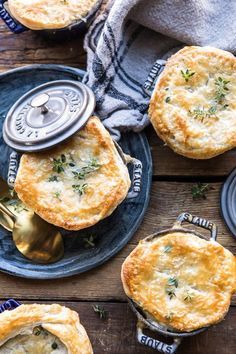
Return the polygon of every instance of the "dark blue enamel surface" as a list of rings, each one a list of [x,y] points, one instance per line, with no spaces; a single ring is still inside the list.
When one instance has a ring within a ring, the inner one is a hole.
[[[221,192],[221,212],[225,222],[232,234],[235,239],[236,237],[236,169],[234,169],[229,175],[223,185]]]
[[[143,176],[141,194],[135,199],[125,200],[114,212],[111,216],[101,221],[93,227],[76,232],[64,232],[65,250],[64,258],[58,262],[50,265],[42,265],[34,264],[26,259],[17,251],[12,242],[10,233],[0,228],[0,270],[17,276],[31,278],[41,279],[60,278],[83,272],[98,266],[106,261],[124,247],[129,240],[133,235],[142,221],[148,203],[152,176],[152,166],[150,150],[147,140],[144,133],[127,133],[122,136],[120,144],[125,152],[141,160],[143,164]],[[39,85],[52,80],[65,79],[80,79],[84,76],[84,71],[59,65],[32,65],[34,66],[25,67],[0,74],[0,129],[2,125],[5,115],[14,102],[23,94],[29,90]],[[0,145],[1,149],[0,160],[0,175],[6,178],[7,168],[7,161],[10,150],[3,141],[1,132],[0,139]],[[84,238],[88,237],[92,235],[96,237],[94,248],[85,248]]]

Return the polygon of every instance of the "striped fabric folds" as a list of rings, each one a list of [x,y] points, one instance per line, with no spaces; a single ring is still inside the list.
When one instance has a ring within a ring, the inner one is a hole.
[[[192,45],[210,45],[236,53],[236,0],[206,0],[202,1],[190,0],[110,0],[105,8],[90,27],[84,45],[88,55],[87,74],[84,80],[94,91],[97,99],[97,113],[116,140],[120,139],[120,132],[129,130],[140,131],[148,124],[147,109],[150,97],[143,91],[143,86],[150,70],[157,59],[165,59],[185,44]]]

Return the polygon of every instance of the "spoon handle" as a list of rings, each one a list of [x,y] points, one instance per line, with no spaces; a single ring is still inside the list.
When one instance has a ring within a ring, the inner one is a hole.
[[[16,220],[15,215],[2,203],[0,201],[0,211],[1,211],[9,216],[12,220],[14,223]]]

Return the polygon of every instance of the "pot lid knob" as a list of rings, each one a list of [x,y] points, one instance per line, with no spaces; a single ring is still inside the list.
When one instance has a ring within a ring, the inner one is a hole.
[[[35,152],[44,150],[55,146],[73,135],[83,127],[94,112],[95,104],[95,97],[91,89],[86,85],[78,81],[66,80],[57,80],[36,87],[19,98],[9,111],[5,120],[3,128],[3,137],[7,145],[20,152]]]
[[[31,100],[31,107],[36,108],[41,108],[41,113],[44,114],[48,112],[49,110],[47,106],[46,105],[48,102],[50,97],[46,92],[35,97]]]

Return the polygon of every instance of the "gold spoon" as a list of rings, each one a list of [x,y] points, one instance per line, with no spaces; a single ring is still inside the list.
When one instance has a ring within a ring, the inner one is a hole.
[[[6,182],[0,177],[0,200],[3,201],[4,199],[8,200],[12,198],[11,194],[10,193],[9,188]],[[2,225],[6,230],[11,231],[13,230],[14,224],[13,220],[6,214],[4,213],[0,213],[0,225]]]
[[[13,240],[18,250],[27,258],[35,262],[40,263],[50,263],[55,262],[63,257],[64,253],[64,248],[63,239],[61,233],[57,229],[57,228],[50,224],[45,221],[32,211],[28,210],[20,215],[16,215],[11,212],[4,204],[0,202],[0,211],[8,216],[12,220],[14,224],[12,232]]]

